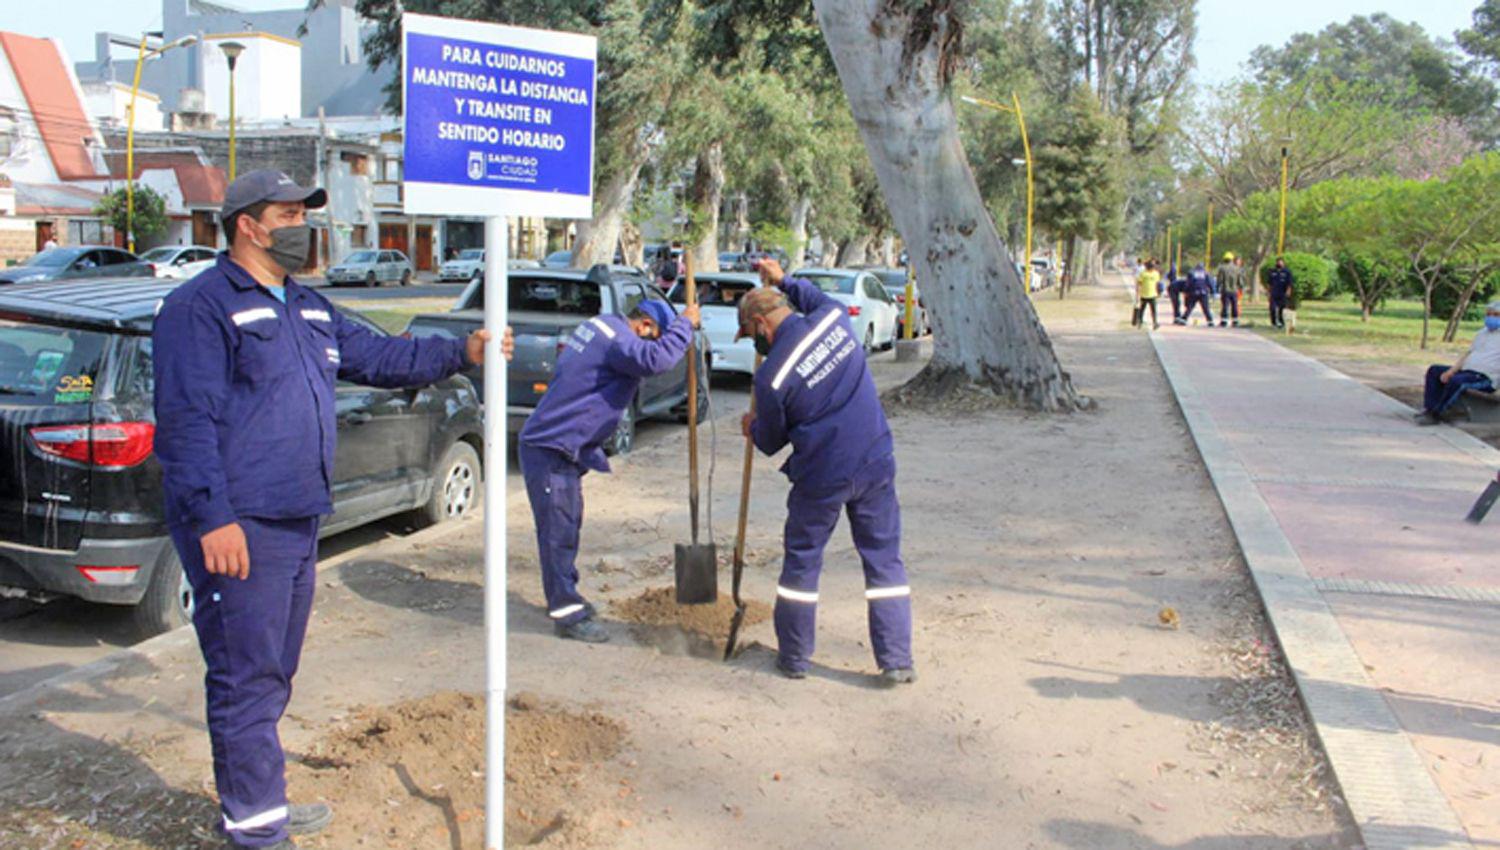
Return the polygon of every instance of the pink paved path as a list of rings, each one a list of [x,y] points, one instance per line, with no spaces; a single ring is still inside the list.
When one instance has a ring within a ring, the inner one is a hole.
[[[1228,450],[1225,456],[1243,467],[1311,579],[1317,584],[1337,623],[1476,847],[1500,847],[1500,515],[1476,527],[1461,521],[1476,497],[1500,467],[1500,452],[1450,427],[1417,428],[1403,405],[1319,363],[1246,330],[1163,327],[1156,341]],[[1340,579],[1384,584],[1358,586],[1364,593],[1335,590]],[[1442,598],[1472,593],[1473,599]]]

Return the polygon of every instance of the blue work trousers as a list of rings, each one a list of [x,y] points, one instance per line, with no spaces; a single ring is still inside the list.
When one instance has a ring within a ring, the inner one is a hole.
[[[1231,320],[1237,323],[1240,316],[1239,303],[1239,295],[1237,291],[1226,288],[1221,291],[1221,307],[1220,322],[1222,326]]]
[[[290,698],[292,679],[297,670],[315,590],[318,517],[285,520],[240,519],[251,562],[247,579],[211,574],[205,568],[200,536],[192,529],[175,526],[170,533],[194,593],[193,622],[207,670],[205,680],[207,717],[216,783],[223,819],[220,828],[238,845],[263,848],[286,839],[287,803],[285,792],[284,757],[277,726]]]
[[[1459,371],[1445,383],[1440,378],[1450,367],[1438,364],[1430,366],[1426,374],[1424,398],[1424,410],[1435,416],[1446,412],[1460,399],[1467,388],[1487,392],[1494,392],[1495,388],[1487,375],[1479,372],[1468,370]]]
[[[1206,292],[1189,292],[1186,307],[1182,316],[1182,321],[1186,322],[1190,320],[1195,306],[1201,306],[1206,322],[1211,325],[1214,321],[1210,303],[1210,295]]]
[[[549,617],[558,625],[570,625],[593,616],[594,610],[577,591],[579,575],[576,565],[584,507],[580,480],[585,470],[560,453],[522,443],[518,453],[536,529],[541,572]]]
[[[900,553],[900,511],[894,484],[895,462],[891,455],[864,466],[850,483],[832,491],[813,492],[794,484],[788,498],[784,565],[778,584],[774,619],[781,665],[792,671],[807,670],[814,651],[819,578],[823,565],[823,553],[841,512],[847,513],[854,543],[860,555],[864,571],[870,636],[876,662],[881,670],[912,668],[911,641],[912,621],[909,584]]]

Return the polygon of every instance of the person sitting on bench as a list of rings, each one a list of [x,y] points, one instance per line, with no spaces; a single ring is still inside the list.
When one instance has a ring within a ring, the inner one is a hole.
[[[1487,305],[1483,329],[1477,333],[1468,352],[1454,366],[1434,365],[1427,370],[1423,411],[1415,419],[1419,425],[1436,425],[1441,418],[1462,396],[1467,389],[1493,393],[1500,384],[1500,299]]]

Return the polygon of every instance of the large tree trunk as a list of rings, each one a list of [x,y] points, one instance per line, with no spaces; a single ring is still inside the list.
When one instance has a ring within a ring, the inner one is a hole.
[[[845,268],[853,266],[864,265],[868,262],[869,248],[873,240],[869,235],[861,235],[852,238],[841,245],[836,262],[838,267]]]
[[[622,225],[619,241],[623,258],[625,264],[644,268],[644,241],[640,230],[634,223],[627,221]]]
[[[689,196],[699,240],[689,248],[693,253],[694,270],[698,273],[715,272],[720,270],[718,259],[719,250],[718,239],[720,216],[725,180],[722,144],[715,142],[698,155]]]
[[[579,223],[573,251],[572,267],[585,269],[599,263],[612,263],[622,227],[633,199],[641,170],[650,154],[645,143],[638,143],[632,158],[625,167],[596,192],[594,218]]]
[[[960,142],[948,84],[959,59],[958,0],[814,0],[819,20],[892,216],[915,266],[935,326],[932,362],[905,388],[911,395],[944,393],[975,384],[1023,406],[1044,410],[1073,410],[1083,404],[1061,367],[982,200]]]
[[[797,244],[790,246],[782,246],[789,250],[792,267],[789,271],[803,265],[805,261],[809,241],[807,225],[812,207],[811,199],[805,195],[800,197],[793,203],[790,216],[790,229]]]

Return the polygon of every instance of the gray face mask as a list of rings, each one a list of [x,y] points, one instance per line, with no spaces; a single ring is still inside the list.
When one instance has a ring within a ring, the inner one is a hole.
[[[301,269],[305,264],[311,247],[312,226],[304,224],[284,227],[268,230],[272,243],[266,250],[272,259],[288,276]]]

